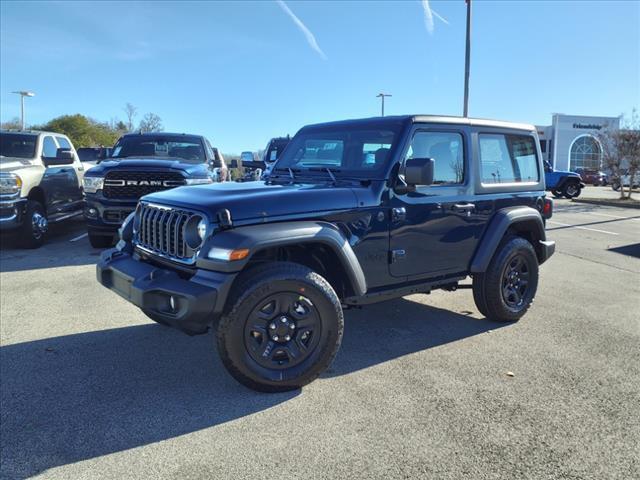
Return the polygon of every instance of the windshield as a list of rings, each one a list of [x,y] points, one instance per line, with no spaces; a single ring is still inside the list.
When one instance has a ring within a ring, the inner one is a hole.
[[[0,155],[4,157],[31,158],[35,157],[37,135],[32,135],[12,133],[2,133],[0,136]]]
[[[192,136],[179,136],[179,137],[156,135],[152,136],[146,135],[140,135],[138,136],[126,136],[121,138],[114,147],[112,154],[110,158],[125,158],[129,157],[144,158],[152,158],[156,157],[169,158],[175,158],[192,163],[204,163],[206,159],[202,142],[200,137]]]
[[[338,176],[342,174],[366,178],[378,178],[384,173],[390,159],[390,153],[394,147],[398,132],[389,126],[377,129],[346,128],[334,131],[328,130],[308,130],[297,134],[282,153],[275,166],[275,170],[285,170],[290,169],[295,172],[325,171],[329,169]]]

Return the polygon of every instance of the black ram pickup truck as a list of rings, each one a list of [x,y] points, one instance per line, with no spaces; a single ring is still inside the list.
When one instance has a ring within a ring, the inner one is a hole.
[[[545,195],[544,170],[535,126],[455,117],[397,116],[320,124],[303,127],[288,144],[267,181],[186,187],[144,196],[133,213],[125,220],[117,247],[103,253],[97,268],[97,281],[139,307],[152,320],[196,335],[216,327],[219,354],[228,371],[241,383],[260,391],[283,391],[298,388],[312,381],[330,365],[341,343],[344,328],[343,309],[437,289],[456,290],[463,279],[471,277],[474,300],[480,313],[494,321],[517,322],[531,306],[539,282],[539,266],[554,253],[555,243],[546,239],[545,220],[551,216],[553,204]]]
[[[125,218],[135,209],[140,197],[147,194],[184,185],[207,184],[225,180],[227,171],[223,158],[205,137],[193,135],[168,133],[152,133],[128,134],[121,137],[115,145],[110,156],[85,173],[83,181],[85,203],[84,214],[87,222],[89,239],[92,246],[96,248],[112,247],[115,242],[118,230]]]

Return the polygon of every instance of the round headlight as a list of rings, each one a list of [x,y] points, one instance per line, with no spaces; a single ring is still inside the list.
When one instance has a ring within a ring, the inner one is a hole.
[[[202,244],[207,232],[207,227],[208,225],[206,219],[198,215],[193,215],[187,222],[184,228],[184,237],[186,245],[192,250],[197,250]]]
[[[207,223],[205,219],[201,219],[198,223],[197,227],[197,231],[198,235],[203,242],[206,237],[207,229]]]

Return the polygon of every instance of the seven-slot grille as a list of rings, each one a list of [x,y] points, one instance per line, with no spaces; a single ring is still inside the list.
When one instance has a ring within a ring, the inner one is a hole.
[[[150,193],[180,186],[185,184],[185,179],[180,173],[174,172],[147,172],[125,171],[116,171],[107,173],[104,183],[103,190],[103,195],[108,198],[137,198]]]
[[[141,203],[137,212],[135,240],[136,245],[152,253],[159,254],[181,262],[191,263],[195,252],[185,243],[185,227],[190,218],[199,215],[189,211],[156,205]]]

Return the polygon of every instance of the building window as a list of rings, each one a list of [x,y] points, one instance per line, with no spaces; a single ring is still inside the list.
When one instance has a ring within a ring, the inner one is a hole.
[[[574,171],[577,168],[581,168],[597,170],[601,169],[602,157],[602,150],[597,140],[592,135],[584,135],[575,139],[570,149],[570,170]]]

